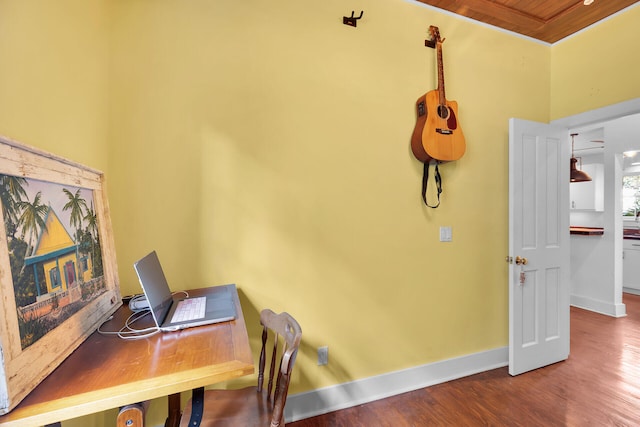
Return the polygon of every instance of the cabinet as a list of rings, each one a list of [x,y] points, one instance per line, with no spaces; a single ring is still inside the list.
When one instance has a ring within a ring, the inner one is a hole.
[[[623,242],[623,251],[624,256],[623,263],[623,287],[640,291],[640,240],[624,239]]]
[[[583,164],[581,169],[585,172],[592,178],[592,181],[570,183],[570,187],[571,209],[576,210],[604,211],[604,164],[594,163],[592,164]]]

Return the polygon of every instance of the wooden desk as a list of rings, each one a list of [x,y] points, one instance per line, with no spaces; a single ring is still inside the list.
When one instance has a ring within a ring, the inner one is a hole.
[[[44,425],[134,403],[170,395],[170,417],[180,410],[179,393],[184,391],[254,373],[253,360],[243,315],[235,285],[224,285],[232,288],[236,304],[237,320],[167,333],[160,333],[148,338],[128,342],[115,336],[105,336],[95,332],[13,410],[0,418],[0,426],[25,426]],[[102,330],[118,330],[131,312],[127,306],[123,306],[114,315],[114,319],[103,325]],[[198,295],[203,290],[191,290],[189,295]],[[144,321],[137,326],[144,327]]]

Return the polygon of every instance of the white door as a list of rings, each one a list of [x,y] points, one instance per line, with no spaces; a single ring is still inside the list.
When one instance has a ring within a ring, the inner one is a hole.
[[[509,259],[509,374],[515,375],[567,359],[569,354],[570,340],[569,320],[570,316],[569,189],[569,143],[566,131],[549,125],[511,118],[509,132]]]

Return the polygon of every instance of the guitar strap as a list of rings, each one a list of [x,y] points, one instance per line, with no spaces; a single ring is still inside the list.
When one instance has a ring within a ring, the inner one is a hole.
[[[438,167],[438,161],[435,162],[435,181],[437,188],[437,204],[433,205],[430,205],[427,200],[427,189],[429,176],[429,172],[430,162],[424,162],[423,174],[422,191],[422,197],[425,205],[431,208],[437,208],[440,204],[440,195],[442,192],[442,182]]]

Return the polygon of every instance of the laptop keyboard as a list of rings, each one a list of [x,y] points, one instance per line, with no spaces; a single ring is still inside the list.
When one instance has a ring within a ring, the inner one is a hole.
[[[181,322],[199,319],[203,318],[205,315],[206,297],[196,297],[179,301],[176,310],[172,316],[171,323]]]

